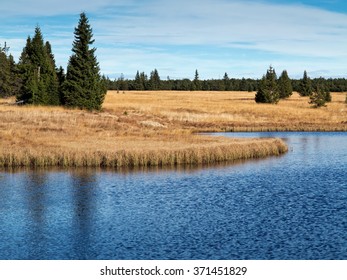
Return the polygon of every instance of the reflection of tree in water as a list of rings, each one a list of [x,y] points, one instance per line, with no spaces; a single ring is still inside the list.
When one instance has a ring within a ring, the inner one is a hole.
[[[27,224],[25,227],[27,231],[26,236],[27,242],[23,242],[23,244],[27,244],[27,259],[39,259],[46,254],[47,242],[49,237],[45,231],[50,225],[47,216],[47,176],[46,172],[36,170],[28,173],[27,178],[23,187],[24,191],[23,194],[25,199],[23,201],[24,205],[23,209],[25,209],[25,221]]]
[[[91,250],[92,242],[93,239],[94,217],[96,209],[96,202],[95,189],[96,183],[95,172],[86,170],[80,170],[72,173],[72,186],[71,186],[73,194],[73,220],[72,225],[74,244],[74,249],[77,259],[86,259],[90,258],[89,250]]]

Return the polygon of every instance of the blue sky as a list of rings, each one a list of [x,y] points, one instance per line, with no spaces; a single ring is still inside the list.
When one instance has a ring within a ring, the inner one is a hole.
[[[96,52],[102,73],[116,79],[122,72],[125,77],[133,78],[138,70],[149,74],[154,68],[158,69],[161,78],[193,78],[197,68],[202,79],[223,77],[226,71],[230,77],[260,78],[271,64],[278,74],[286,68],[291,78],[300,78],[306,69],[311,77],[347,77],[347,2],[343,0],[323,0],[319,1],[303,0],[282,1],[278,0],[102,0],[95,1],[74,0],[0,0],[1,21],[0,26],[0,45],[6,41],[14,58],[18,59],[28,35],[33,36],[35,26],[40,25],[45,40],[50,41],[58,66],[66,67],[71,51],[74,28],[78,22],[80,12],[84,11],[88,16],[94,32]]]

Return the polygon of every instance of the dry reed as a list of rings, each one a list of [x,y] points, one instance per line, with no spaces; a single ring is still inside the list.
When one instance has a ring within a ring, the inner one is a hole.
[[[272,139],[262,140],[258,139],[252,141],[228,144],[209,146],[203,146],[196,148],[145,150],[124,150],[112,152],[100,151],[53,150],[39,149],[34,150],[24,149],[13,151],[4,150],[0,151],[0,166],[5,167],[23,167],[27,166],[36,167],[47,167],[51,166],[68,167],[139,167],[165,166],[190,165],[212,164],[219,162],[231,162],[240,159],[262,158],[271,155],[279,155],[287,151],[286,145],[280,139]]]

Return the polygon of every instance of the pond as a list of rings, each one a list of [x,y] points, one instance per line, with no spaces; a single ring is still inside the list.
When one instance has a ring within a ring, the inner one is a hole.
[[[283,156],[196,169],[180,168],[168,170],[117,171],[87,169],[63,170],[30,170],[0,171],[0,259],[184,259],[335,259],[347,259],[347,133],[280,132],[276,133],[241,133],[217,134],[229,137],[281,137],[288,143],[289,152]]]

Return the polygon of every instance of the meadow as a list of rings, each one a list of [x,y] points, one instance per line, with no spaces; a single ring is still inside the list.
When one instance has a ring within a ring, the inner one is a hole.
[[[60,166],[64,167],[79,166],[108,167],[167,166],[209,164],[217,162],[230,162],[240,159],[258,158],[285,153],[288,149],[281,139],[238,139],[197,135],[198,132],[243,131],[347,131],[347,107],[344,102],[346,93],[332,93],[333,99],[325,108],[313,109],[307,99],[295,94],[287,100],[281,100],[277,105],[259,104],[254,103],[254,92],[194,92],[158,91],[124,92],[108,91],[101,112],[91,112],[58,107],[24,106],[12,106],[14,99],[0,99],[0,166],[7,167],[32,166]]]

